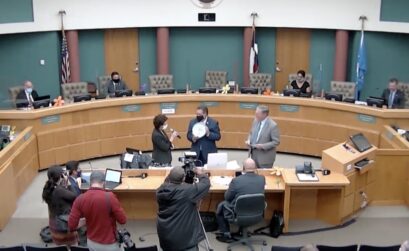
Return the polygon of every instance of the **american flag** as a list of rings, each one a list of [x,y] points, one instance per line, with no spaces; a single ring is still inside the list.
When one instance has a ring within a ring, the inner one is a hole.
[[[249,60],[250,62],[249,67],[250,65],[249,72],[252,73],[258,73],[259,68],[258,55],[258,46],[256,42],[256,31],[254,25],[253,27],[252,44],[250,52],[250,56]]]
[[[61,78],[62,84],[68,83],[71,82],[70,75],[69,55],[68,49],[67,42],[64,30],[62,30],[62,40],[61,57],[62,61],[61,68]]]

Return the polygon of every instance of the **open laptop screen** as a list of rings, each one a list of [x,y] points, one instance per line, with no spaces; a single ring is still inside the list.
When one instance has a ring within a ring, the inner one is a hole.
[[[106,169],[105,178],[105,182],[110,182],[121,183],[121,179],[122,171],[118,170],[110,169]]]

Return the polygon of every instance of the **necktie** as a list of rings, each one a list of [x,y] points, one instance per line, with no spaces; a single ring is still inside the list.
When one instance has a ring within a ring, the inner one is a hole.
[[[388,101],[388,108],[392,108],[394,95],[394,92],[390,92],[389,98]]]
[[[256,129],[253,134],[252,141],[251,143],[254,144],[258,143],[257,142],[258,135],[261,127],[261,122],[258,122]]]

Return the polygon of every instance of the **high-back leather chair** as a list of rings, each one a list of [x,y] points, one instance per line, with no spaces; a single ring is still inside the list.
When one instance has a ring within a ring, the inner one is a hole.
[[[347,98],[351,99],[355,98],[355,93],[356,83],[354,82],[333,81],[331,81],[331,82],[331,93],[335,93],[342,94],[344,99]]]
[[[16,102],[15,104],[16,98],[16,97],[18,94],[24,87],[20,85],[21,86],[17,86],[11,87],[8,89],[9,93],[10,100],[12,103],[14,108],[15,106],[16,108]]]
[[[405,99],[405,108],[408,109],[409,109],[409,83],[404,83],[400,82],[399,85],[399,89],[404,93]]]
[[[205,87],[211,87],[215,88],[220,89],[227,84],[227,72],[223,71],[206,71],[205,80]]]
[[[250,76],[250,87],[254,87],[262,89],[264,89],[268,87],[271,87],[272,90],[272,74],[264,73],[251,73]]]
[[[107,95],[108,87],[108,81],[112,80],[110,75],[101,75],[103,76],[98,76],[97,81],[98,79],[98,89],[99,95]]]
[[[86,82],[78,82],[74,83],[69,83],[63,84],[61,85],[62,91],[62,97],[66,102],[70,102],[73,101],[73,96],[83,94],[88,94],[88,83]]]
[[[150,75],[149,78],[151,92],[153,93],[157,92],[158,89],[164,89],[173,88],[173,75],[167,75],[163,74],[161,75]]]
[[[250,238],[248,231],[248,227],[255,225],[259,223],[264,220],[264,211],[266,207],[265,197],[264,194],[248,194],[246,195],[242,195],[237,198],[233,213],[234,217],[228,221],[231,223],[236,224],[241,230],[242,234],[238,240],[232,243],[228,246],[227,250],[231,250],[232,247],[243,244],[253,250],[252,244],[258,244],[267,245],[265,240]]]

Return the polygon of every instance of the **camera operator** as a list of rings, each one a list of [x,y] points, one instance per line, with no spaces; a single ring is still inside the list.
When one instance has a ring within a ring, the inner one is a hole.
[[[104,190],[105,178],[104,172],[96,171],[92,171],[90,178],[90,188],[86,193],[82,194],[75,200],[69,217],[68,224],[70,231],[76,231],[80,218],[85,217],[87,229],[87,244],[89,249],[93,251],[117,251],[122,250],[116,238],[116,221],[120,224],[126,224],[126,215],[117,198],[113,193]]]
[[[156,193],[159,208],[157,220],[157,229],[161,248],[165,251],[194,251],[198,250],[198,243],[204,239],[204,235],[199,216],[197,205],[200,200],[208,193],[210,186],[210,181],[207,175],[203,173],[202,169],[198,168],[193,169],[198,178],[198,182],[193,184],[188,184],[184,182],[185,176],[185,170],[181,167],[174,167],[170,172],[164,183],[159,187]]]

